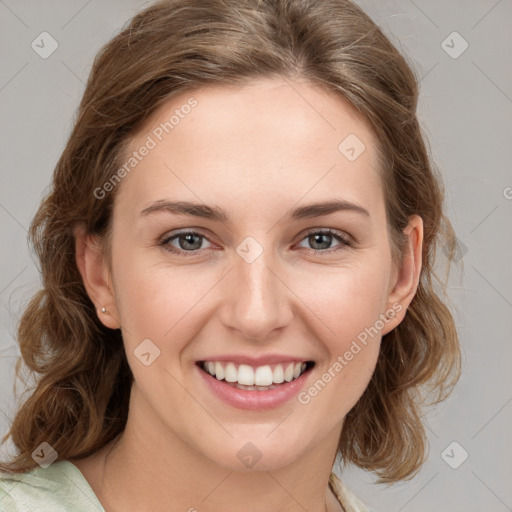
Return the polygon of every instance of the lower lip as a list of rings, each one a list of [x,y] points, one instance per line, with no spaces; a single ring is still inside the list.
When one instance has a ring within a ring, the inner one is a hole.
[[[200,376],[214,394],[226,403],[239,409],[254,410],[260,410],[276,408],[284,404],[298,394],[304,385],[306,380],[311,372],[311,368],[304,372],[295,380],[278,385],[278,387],[264,391],[254,390],[244,390],[227,384],[225,380],[220,381],[196,365]]]

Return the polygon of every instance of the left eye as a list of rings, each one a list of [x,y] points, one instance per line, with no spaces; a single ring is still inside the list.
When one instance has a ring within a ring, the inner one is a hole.
[[[331,242],[336,239],[341,242],[340,246],[334,249],[330,249],[327,247],[313,248],[315,253],[320,252],[324,252],[331,253],[336,252],[352,245],[348,237],[339,233],[334,232],[328,228],[327,230],[315,231],[309,232],[303,240],[307,240],[314,245],[314,244],[325,245],[327,239],[327,246],[330,246]],[[330,250],[323,250],[328,249]]]
[[[159,244],[169,251],[187,256],[192,256],[196,254],[201,247],[203,239],[208,240],[205,236],[200,233],[191,231],[177,233],[169,237],[165,237]],[[352,245],[350,239],[346,236],[328,229],[327,230],[311,231],[301,240],[307,240],[314,245],[317,244],[324,247],[313,247],[311,250],[317,253],[321,252],[328,253],[336,252]],[[340,243],[339,247],[333,249],[328,248],[334,240],[338,240]],[[177,239],[179,247],[176,247],[170,244]]]

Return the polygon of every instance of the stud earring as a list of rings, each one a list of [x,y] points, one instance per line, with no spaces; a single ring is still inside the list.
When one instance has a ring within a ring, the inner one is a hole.
[[[107,309],[104,307],[102,307],[101,310],[101,312],[105,314],[107,313]]]

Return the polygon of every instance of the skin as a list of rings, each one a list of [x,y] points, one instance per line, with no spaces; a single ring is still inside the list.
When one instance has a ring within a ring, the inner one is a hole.
[[[77,262],[87,290],[105,326],[122,329],[127,358],[135,378],[126,428],[122,436],[91,456],[75,462],[107,511],[185,511],[193,507],[201,511],[342,511],[327,484],[344,418],[362,395],[375,369],[382,336],[400,324],[416,291],[420,272],[423,229],[421,217],[411,216],[402,266],[393,266],[386,226],[385,199],[377,168],[377,142],[369,126],[346,100],[306,82],[268,79],[235,89],[219,85],[175,96],[159,109],[132,141],[131,150],[139,149],[150,132],[193,96],[199,103],[124,179],[117,190],[113,214],[112,273],[102,257],[100,241],[76,228]],[[256,356],[269,353],[299,355],[316,363],[304,388],[308,388],[328,370],[364,329],[371,326],[394,304],[402,308],[306,406],[293,399],[275,410],[246,411],[222,403],[200,380],[195,362],[215,355],[232,353]],[[218,206],[228,212],[228,223],[162,212],[144,216],[139,212],[160,199],[192,201]],[[312,219],[290,220],[286,216],[295,206],[340,198],[365,207],[370,216],[344,210]],[[173,254],[157,244],[159,237],[192,227],[205,238],[184,239],[167,242],[177,250],[195,252],[195,256]],[[147,337],[160,348],[161,354],[149,367],[140,363],[133,350]],[[337,148],[349,134],[355,134],[367,147],[355,161],[349,161]],[[264,248],[261,256],[249,264],[235,250],[250,235]],[[350,248],[335,238],[316,239],[308,233],[309,228],[328,229],[353,237],[357,244]],[[236,453],[251,441],[263,456],[252,468],[245,468]]]

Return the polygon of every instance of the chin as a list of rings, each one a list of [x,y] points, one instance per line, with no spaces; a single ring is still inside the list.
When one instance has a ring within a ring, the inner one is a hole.
[[[224,444],[216,446],[209,445],[207,452],[202,453],[215,464],[224,468],[229,471],[239,472],[260,471],[275,471],[287,466],[295,461],[299,455],[297,448],[297,443],[291,443],[288,437],[288,443],[284,442],[283,436],[276,436],[276,438],[271,440],[260,436],[251,440],[250,436],[244,436],[244,439],[231,439]]]

